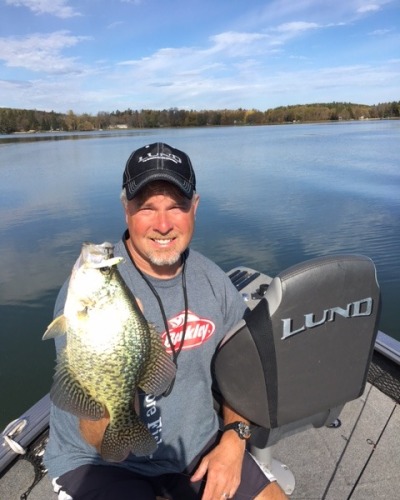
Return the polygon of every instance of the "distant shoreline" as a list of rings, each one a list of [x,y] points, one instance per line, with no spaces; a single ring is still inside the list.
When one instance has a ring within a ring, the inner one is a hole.
[[[255,109],[247,110],[241,108],[234,110],[230,109],[216,110],[186,110],[174,108],[159,110],[131,110],[108,112],[100,112],[96,115],[83,114],[77,115],[72,110],[67,113],[61,113],[32,110],[24,110],[9,108],[0,108],[0,134],[47,132],[84,132],[108,130],[135,130],[159,128],[183,128],[225,126],[242,126],[320,123],[391,119],[400,119],[400,101],[373,105],[368,105],[349,103],[322,103],[286,106],[260,111]]]
[[[182,129],[199,128],[206,128],[237,127],[250,127],[273,126],[278,126],[276,125],[284,126],[312,124],[328,124],[337,123],[360,122],[393,121],[400,120],[400,117],[391,117],[389,118],[373,118],[338,120],[304,121],[284,122],[253,124],[243,124],[211,125],[188,126],[170,127],[156,127],[158,128],[178,128]],[[72,134],[77,133],[119,131],[144,130],[144,127],[110,127],[106,129],[74,130],[37,130],[19,131],[13,132],[7,135],[20,135],[37,134],[41,133],[46,134],[58,133],[65,134]],[[155,127],[149,127],[146,129],[154,129]]]

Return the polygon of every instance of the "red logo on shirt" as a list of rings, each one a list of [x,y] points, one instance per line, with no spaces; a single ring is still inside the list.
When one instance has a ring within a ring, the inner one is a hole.
[[[198,347],[210,339],[215,330],[215,324],[211,321],[205,318],[201,318],[189,311],[188,310],[187,319],[186,332],[182,349],[186,350]],[[185,312],[183,311],[175,317],[169,320],[168,323],[170,338],[175,350],[179,349],[182,341],[185,319]],[[172,351],[168,337],[166,332],[164,331],[161,336],[164,345],[168,353],[172,353]]]

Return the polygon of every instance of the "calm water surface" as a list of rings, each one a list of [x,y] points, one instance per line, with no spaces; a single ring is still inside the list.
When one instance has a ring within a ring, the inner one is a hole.
[[[241,263],[273,275],[295,263],[317,256],[342,252],[360,253],[371,257],[377,266],[383,297],[383,308],[380,329],[400,340],[400,331],[397,310],[400,294],[400,168],[400,121],[370,121],[328,124],[232,128],[169,129],[95,133],[0,136],[0,343],[0,430],[48,391],[51,383],[55,355],[52,341],[42,342],[41,337],[52,317],[52,311],[57,291],[69,272],[83,241],[117,241],[125,228],[119,197],[123,166],[132,150],[149,142],[162,141],[184,150],[190,155],[196,169],[201,200],[193,246],[217,262],[225,271]]]

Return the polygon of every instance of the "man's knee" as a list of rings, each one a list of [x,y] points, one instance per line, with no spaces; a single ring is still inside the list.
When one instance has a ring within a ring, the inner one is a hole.
[[[254,499],[257,500],[287,500],[288,498],[276,481],[274,481],[264,488],[264,490]]]

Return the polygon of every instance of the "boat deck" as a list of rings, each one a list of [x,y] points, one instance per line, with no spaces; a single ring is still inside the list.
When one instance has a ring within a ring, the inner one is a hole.
[[[284,439],[275,446],[273,455],[289,467],[295,477],[296,484],[291,499],[320,500],[363,500],[370,498],[393,500],[398,497],[400,486],[400,409],[398,404],[368,383],[366,389],[362,397],[346,405],[341,414],[342,427],[332,428],[311,429]]]
[[[309,429],[281,440],[273,449],[273,456],[287,466],[295,476],[295,488],[290,498],[310,500],[333,500],[377,498],[381,500],[392,500],[397,497],[400,489],[400,409],[398,404],[375,387],[368,383],[363,396],[347,404],[340,415],[342,426],[335,429],[331,428]],[[34,479],[34,468],[28,461],[21,459],[0,481],[0,498],[6,500],[19,500]],[[35,487],[28,497],[29,500],[54,500],[58,497],[53,493],[49,477],[46,475]]]
[[[363,395],[345,406],[340,415],[342,425],[337,428],[313,428],[285,437],[273,447],[272,456],[290,469],[295,479],[295,487],[289,498],[309,500],[363,500],[367,499],[392,500],[399,497],[400,485],[400,344],[379,332],[374,356],[369,370],[368,381]],[[21,457],[4,475],[0,476],[0,500],[19,500],[35,479],[34,466],[29,462]],[[50,479],[46,474],[33,489],[27,499],[32,500],[57,500],[57,495],[53,493]],[[48,422],[48,396],[39,405],[39,415],[32,420]],[[248,285],[248,275],[244,272],[244,286],[259,287],[257,280]],[[263,283],[267,281],[264,275],[257,278]],[[281,486],[286,489],[287,485],[282,482]]]

